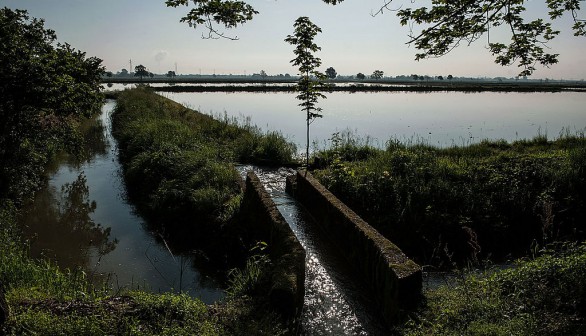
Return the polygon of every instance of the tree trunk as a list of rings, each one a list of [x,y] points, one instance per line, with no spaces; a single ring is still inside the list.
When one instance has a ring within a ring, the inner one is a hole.
[[[309,150],[310,132],[310,111],[308,107],[307,112],[307,129],[306,148],[306,170],[309,170]]]

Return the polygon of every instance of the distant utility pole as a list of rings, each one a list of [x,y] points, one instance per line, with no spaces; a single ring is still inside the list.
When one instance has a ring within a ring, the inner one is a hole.
[[[132,65],[132,61],[130,58],[129,62],[130,70],[129,68],[129,72],[130,74],[133,70]]]

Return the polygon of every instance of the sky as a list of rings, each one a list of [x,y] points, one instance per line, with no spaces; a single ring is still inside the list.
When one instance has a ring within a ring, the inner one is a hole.
[[[289,62],[293,57],[293,47],[284,41],[287,35],[292,34],[294,21],[301,16],[307,16],[323,30],[314,40],[323,49],[316,55],[322,59],[322,71],[331,66],[341,75],[370,74],[375,70],[383,70],[386,76],[408,75],[412,74],[436,76],[497,77],[515,77],[522,69],[515,66],[503,67],[495,64],[493,57],[486,48],[488,41],[485,37],[470,46],[461,46],[442,58],[415,61],[416,48],[407,45],[409,28],[400,25],[397,17],[391,11],[373,17],[372,13],[379,9],[384,0],[347,0],[336,6],[328,5],[319,0],[252,0],[248,1],[260,12],[252,21],[226,33],[239,39],[235,41],[224,39],[201,39],[206,30],[202,27],[194,29],[179,20],[189,11],[188,7],[168,8],[162,0],[0,0],[0,6],[15,9],[26,9],[32,17],[45,18],[45,27],[56,31],[59,42],[66,42],[92,56],[100,57],[107,69],[115,73],[125,68],[142,64],[155,73],[165,73],[176,68],[179,74],[254,74],[263,70],[270,75],[289,73],[294,76],[298,72]],[[562,32],[550,45],[550,52],[559,53],[559,63],[549,68],[538,67],[532,78],[569,79],[586,79],[586,37],[573,37],[570,17],[566,16],[553,26]],[[526,5],[529,15],[537,17],[546,14],[545,0],[529,0]],[[490,41],[500,39],[505,42],[508,37],[493,29]],[[408,0],[394,1],[396,9],[401,5],[414,7],[425,0],[413,4]]]

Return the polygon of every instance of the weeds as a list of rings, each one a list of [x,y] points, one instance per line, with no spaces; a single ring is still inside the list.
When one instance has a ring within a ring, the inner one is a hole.
[[[541,245],[558,240],[581,240],[585,234],[584,226],[586,194],[584,171],[586,164],[586,137],[565,135],[554,141],[548,141],[545,136],[511,143],[500,141],[484,141],[480,144],[442,149],[420,144],[406,145],[391,140],[383,150],[356,145],[347,139],[335,138],[332,149],[318,153],[323,160],[322,168],[313,173],[318,179],[373,226],[421,263],[431,263],[451,267],[448,259],[430,260],[434,250],[448,249],[456,261],[463,265],[469,259],[492,257],[500,259],[525,253],[534,240]]]
[[[454,285],[431,290],[426,293],[427,303],[400,331],[401,334],[412,335],[560,335],[582,335],[586,330],[584,326],[586,296],[584,290],[586,286],[586,245],[567,244],[553,251],[543,251],[539,257],[532,260],[521,260],[507,270],[493,269],[483,272],[468,272]]]
[[[124,91],[119,97],[117,108],[113,116],[114,133],[120,144],[121,158],[130,195],[134,197],[145,211],[176,232],[191,232],[195,229],[213,231],[231,220],[240,196],[239,176],[233,166],[233,162],[276,164],[290,163],[296,150],[294,146],[277,133],[262,134],[258,129],[249,124],[239,125],[237,121],[226,118],[219,120],[193,111],[160,96],[145,88]]]

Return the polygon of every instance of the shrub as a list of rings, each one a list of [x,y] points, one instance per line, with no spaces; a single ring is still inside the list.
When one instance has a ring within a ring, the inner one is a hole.
[[[401,333],[408,335],[458,335],[582,335],[586,330],[584,326],[586,297],[586,244],[576,245],[570,244],[552,251],[547,251],[542,255],[533,260],[521,260],[506,269],[493,269],[483,272],[464,272],[455,284],[432,289],[426,293],[427,304],[403,329]]]
[[[443,149],[417,145],[405,145],[391,141],[385,150],[373,150],[367,157],[356,155],[348,157],[347,142],[322,154],[333,159],[322,169],[313,174],[327,187],[367,221],[421,263],[451,267],[454,261],[462,263],[490,256],[499,259],[512,254],[523,255],[534,242],[542,245],[557,240],[579,240],[584,237],[585,202],[586,198],[584,174],[586,139],[579,137],[571,140],[568,136],[556,141],[546,142],[542,139],[508,144],[501,141],[491,142],[486,141],[476,145]]]

